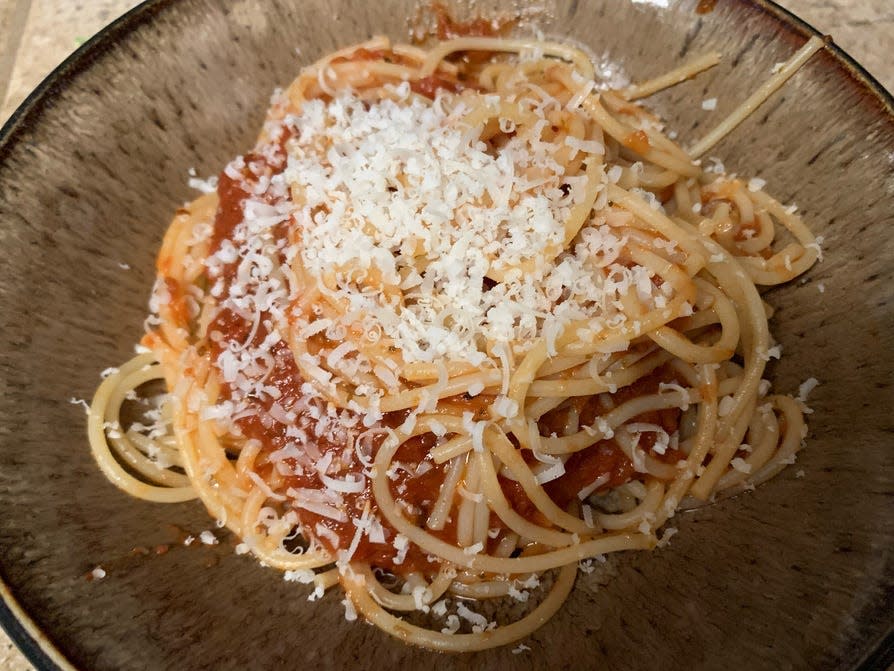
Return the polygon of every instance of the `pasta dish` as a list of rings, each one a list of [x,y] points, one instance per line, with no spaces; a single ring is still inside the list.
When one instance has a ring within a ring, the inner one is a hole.
[[[764,368],[780,351],[767,329],[771,310],[760,289],[792,280],[809,269],[821,253],[817,240],[794,212],[764,193],[762,180],[737,178],[703,156],[823,46],[814,37],[718,127],[685,151],[638,100],[718,63],[712,53],[654,80],[613,91],[600,86],[588,55],[566,43],[466,34],[424,49],[377,38],[338,51],[305,68],[288,88],[275,94],[256,147],[231,161],[204,195],[178,210],[162,242],[145,334],[137,356],[110,374],[97,390],[88,419],[92,449],[105,475],[128,494],[157,503],[198,499],[241,540],[238,549],[312,587],[311,600],[340,584],[348,620],[358,616],[408,643],[443,651],[479,650],[518,641],[550,619],[570,593],[579,566],[613,552],[653,549],[675,531],[666,524],[682,508],[758,485],[791,463],[807,431],[798,400],[771,392]],[[148,408],[140,422],[124,423],[121,408],[140,401]],[[148,393],[156,380],[164,380],[165,394]]]

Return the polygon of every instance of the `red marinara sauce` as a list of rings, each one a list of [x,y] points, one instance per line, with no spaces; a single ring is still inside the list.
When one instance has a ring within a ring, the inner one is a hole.
[[[460,37],[494,37],[504,33],[509,26],[514,23],[514,19],[507,19],[475,17],[466,21],[458,21],[453,18],[444,4],[440,3],[432,3],[431,9],[435,16],[436,22],[435,34],[439,40],[443,41]]]

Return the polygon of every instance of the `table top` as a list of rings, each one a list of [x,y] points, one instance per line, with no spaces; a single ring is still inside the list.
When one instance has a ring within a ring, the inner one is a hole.
[[[35,86],[57,65],[84,41],[110,22],[140,2],[133,0],[92,0],[88,2],[73,3],[66,0],[0,0],[0,123],[4,122]],[[836,42],[853,56],[889,90],[894,91],[894,61],[889,57],[894,51],[894,4],[889,0],[776,0],[783,6],[834,38]],[[0,671],[32,671],[32,667],[0,630]]]

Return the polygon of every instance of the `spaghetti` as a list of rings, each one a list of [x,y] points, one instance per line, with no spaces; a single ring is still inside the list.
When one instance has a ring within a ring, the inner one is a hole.
[[[100,384],[89,414],[90,443],[100,466],[112,482],[134,496],[163,503],[198,498],[258,559],[315,588],[312,598],[340,583],[347,609],[406,642],[438,650],[477,650],[517,641],[552,617],[572,589],[578,562],[613,552],[654,548],[658,532],[680,507],[759,484],[791,462],[807,430],[797,400],[768,393],[765,364],[777,354],[758,287],[790,281],[818,259],[819,244],[799,218],[750,183],[703,167],[663,133],[660,120],[632,101],[694,75],[720,60],[712,53],[668,75],[623,91],[597,90],[587,55],[567,45],[490,37],[460,37],[424,50],[379,38],[335,52],[305,69],[288,89],[275,95],[257,146],[225,168],[213,190],[178,211],[163,240],[143,352]],[[168,389],[149,413],[153,424],[121,427],[120,409],[160,378]],[[527,605],[525,616],[499,624],[473,608],[489,599],[509,599]],[[814,38],[762,91],[763,100],[823,44]],[[742,120],[738,112],[695,147],[706,151]],[[480,58],[450,59],[470,50]]]

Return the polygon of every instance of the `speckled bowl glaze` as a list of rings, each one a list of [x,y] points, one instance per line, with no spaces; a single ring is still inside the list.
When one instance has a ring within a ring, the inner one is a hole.
[[[469,655],[442,655],[407,647],[368,625],[346,623],[336,593],[309,604],[306,590],[233,550],[234,540],[220,531],[221,544],[182,546],[183,534],[214,527],[200,503],[165,506],[132,500],[105,481],[88,452],[83,409],[68,400],[91,397],[100,370],[126,360],[141,332],[156,250],[173,210],[190,196],[185,173],[214,174],[232,156],[251,147],[272,89],[289,82],[301,65],[338,46],[381,33],[404,39],[413,3],[403,0],[364,3],[345,0],[160,0],[147,2],[91,41],[44,82],[0,133],[0,528],[1,620],[39,669],[432,669],[884,669],[892,660],[894,616],[894,435],[892,369],[894,238],[894,117],[891,97],[834,45],[810,61],[783,90],[712,152],[732,171],[761,175],[781,201],[797,201],[809,224],[825,238],[826,258],[800,283],[770,291],[769,300],[778,308],[774,329],[786,353],[773,372],[778,389],[792,391],[809,375],[822,380],[812,399],[811,434],[798,463],[756,491],[675,518],[679,532],[665,550],[612,557],[605,571],[581,578],[561,613],[530,638],[524,656],[504,649]],[[796,49],[813,30],[764,0],[719,0],[711,13],[698,14],[695,0],[546,2],[536,21],[546,35],[573,37],[638,80],[657,74],[689,55],[717,48],[727,54],[721,66],[650,101],[685,142],[701,135]],[[96,564],[109,571],[101,582],[84,579]],[[716,96],[718,111],[705,112],[699,102]],[[480,10],[508,4],[479,2]]]

